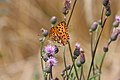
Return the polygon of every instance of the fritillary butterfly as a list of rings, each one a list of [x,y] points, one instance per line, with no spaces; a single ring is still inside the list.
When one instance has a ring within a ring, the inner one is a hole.
[[[56,26],[52,27],[50,30],[49,37],[53,40],[59,43],[64,45],[67,44],[67,43],[69,39],[69,34],[67,32],[67,27],[65,22],[63,21],[61,22]]]

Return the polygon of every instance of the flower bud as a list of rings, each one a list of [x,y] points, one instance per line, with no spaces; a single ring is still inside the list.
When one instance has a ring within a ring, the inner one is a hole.
[[[119,26],[119,22],[118,21],[114,21],[113,23],[113,27],[115,27],[115,28]]]
[[[113,41],[115,41],[117,39],[118,35],[118,33],[113,33],[111,36],[110,40]]]
[[[74,54],[73,59],[77,59],[78,56],[75,55]]]
[[[98,23],[96,22],[94,22],[91,27],[91,31],[95,31],[97,29]]]
[[[80,54],[80,50],[76,48],[75,47],[74,54],[74,55],[79,56]]]
[[[64,76],[65,75],[65,71],[64,70],[61,72],[61,76]]]
[[[57,20],[58,19],[54,16],[53,16],[50,21],[52,25],[53,24],[56,24]]]
[[[43,57],[43,59],[46,63],[48,59],[48,58],[45,54]]]
[[[115,19],[115,21],[113,23],[113,27],[115,27],[115,28],[119,26],[120,20],[120,16],[116,16]]]
[[[51,67],[46,67],[44,70],[44,72],[49,73],[51,73]]]
[[[80,53],[84,53],[84,51],[81,47],[80,49]]]
[[[76,63],[77,67],[81,67],[81,62],[80,61],[76,61],[78,62]]]
[[[47,37],[48,35],[48,31],[43,28],[41,30],[44,37]]]
[[[106,6],[109,4],[109,0],[103,0],[103,5]]]
[[[102,25],[101,18],[99,21],[98,19],[98,24],[101,25]]]
[[[55,54],[59,52],[59,50],[56,44],[55,46]]]
[[[111,9],[109,7],[108,11],[107,9],[105,15],[108,16],[112,15],[111,14]]]
[[[39,41],[42,42],[44,41],[44,38],[39,38]]]
[[[71,7],[71,0],[65,0],[63,11],[63,14],[66,15],[67,15]]]
[[[66,68],[66,70],[69,70],[71,67],[71,65],[67,65]]]
[[[80,60],[81,64],[84,64],[85,62],[85,57],[84,53],[81,53]]]
[[[116,16],[115,19],[117,21],[120,23],[120,16]]]
[[[108,45],[104,46],[103,50],[104,52],[108,52]]]

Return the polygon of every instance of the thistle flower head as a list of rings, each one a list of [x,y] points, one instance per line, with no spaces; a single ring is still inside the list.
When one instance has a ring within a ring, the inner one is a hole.
[[[51,57],[47,60],[48,66],[55,66],[57,63],[56,59],[53,57]]]
[[[55,53],[55,46],[50,45],[46,45],[48,46],[45,46],[44,50],[46,54],[47,55],[49,56],[47,57],[53,56]]]

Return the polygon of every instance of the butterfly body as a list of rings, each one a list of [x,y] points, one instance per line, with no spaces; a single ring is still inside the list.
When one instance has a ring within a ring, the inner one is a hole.
[[[59,43],[64,45],[67,44],[67,43],[69,39],[69,34],[67,32],[67,27],[65,22],[63,21],[61,22],[56,26],[52,27],[50,30],[49,37],[53,40]]]

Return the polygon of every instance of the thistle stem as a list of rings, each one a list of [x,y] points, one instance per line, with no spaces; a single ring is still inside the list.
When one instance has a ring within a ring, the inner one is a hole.
[[[42,57],[43,55],[42,51],[43,49],[44,41],[41,41],[40,46],[41,46],[40,49],[40,54],[41,62],[42,72],[44,76],[44,80],[46,80],[46,75],[44,73],[44,66]]]
[[[93,32],[90,33],[91,37],[91,53],[93,59],[93,43],[94,45],[93,40]],[[93,76],[95,74],[94,63],[93,64]]]
[[[65,51],[65,47],[64,45],[64,50],[63,54],[64,62],[65,69],[67,68],[66,60]],[[69,71],[65,70],[66,74],[67,78],[67,80],[68,80],[68,72]]]
[[[96,43],[95,48],[93,52],[93,56],[90,67],[88,75],[87,80],[89,80],[90,75],[94,61],[95,55],[98,45],[99,41],[101,37],[102,31],[103,33],[104,26],[106,22],[108,17],[106,17],[103,23],[101,32],[100,33]]]
[[[80,76],[80,80],[82,79],[83,71],[83,65],[81,65],[81,69]]]
[[[73,57],[71,48],[70,43],[68,40],[68,44],[71,57],[74,69],[76,74],[77,80],[79,80],[78,74],[77,71],[75,64]]]
[[[50,74],[51,80],[53,79],[52,69],[52,65],[51,68],[51,73]]]
[[[100,68],[99,71],[100,69],[100,73],[99,80],[100,80],[101,76],[101,72],[103,63],[106,55],[106,51],[103,55],[102,60],[100,64]]]
[[[69,24],[73,13],[75,6],[77,2],[77,0],[75,0],[73,5],[72,10],[69,17],[67,24],[67,28]]]

